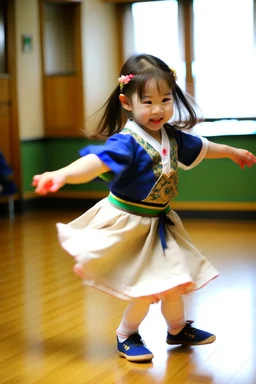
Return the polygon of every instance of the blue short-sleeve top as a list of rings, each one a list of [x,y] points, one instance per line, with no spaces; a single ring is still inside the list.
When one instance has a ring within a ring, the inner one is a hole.
[[[177,175],[178,167],[185,169],[190,169],[196,166],[204,157],[207,151],[207,139],[191,135],[183,132],[168,124],[161,129],[162,142],[159,143],[132,120],[128,120],[123,130],[119,133],[112,136],[102,145],[90,145],[84,148],[80,151],[80,155],[84,156],[92,153],[96,155],[109,167],[111,171],[101,177],[108,182],[108,187],[113,194],[135,201],[158,204],[165,204],[177,195]]]

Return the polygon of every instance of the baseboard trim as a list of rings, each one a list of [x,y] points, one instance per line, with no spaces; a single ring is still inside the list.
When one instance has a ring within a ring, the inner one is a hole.
[[[23,195],[23,201],[17,202],[16,207],[18,212],[24,212],[30,210],[46,210],[50,209],[61,210],[77,210],[83,212],[90,208],[99,200],[107,196],[108,192],[104,191],[85,191],[79,192],[59,191],[53,195],[49,195],[42,197],[30,192]],[[186,202],[176,201],[171,204],[173,210],[175,210],[182,218],[195,219],[233,219],[256,220],[256,202]]]
[[[239,201],[235,202],[209,201],[206,202],[202,201],[174,201],[170,204],[174,210],[193,211],[251,211],[256,211],[256,202],[243,202]],[[108,195],[108,191],[58,191],[52,195],[52,194],[41,197],[37,195],[33,192],[26,192],[22,195],[24,200],[33,199],[38,199],[38,198],[47,200],[52,199],[56,200],[60,199],[71,200],[83,200],[81,199],[98,200],[103,198]]]

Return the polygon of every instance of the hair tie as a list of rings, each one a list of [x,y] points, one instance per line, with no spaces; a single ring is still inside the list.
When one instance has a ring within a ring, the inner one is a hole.
[[[169,68],[173,76],[175,81],[177,81],[177,72],[174,68],[170,67]]]

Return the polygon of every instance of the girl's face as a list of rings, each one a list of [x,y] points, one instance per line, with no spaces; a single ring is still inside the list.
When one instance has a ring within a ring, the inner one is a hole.
[[[146,83],[143,95],[141,101],[136,92],[130,99],[123,95],[120,95],[120,100],[124,108],[132,113],[134,121],[138,124],[154,137],[159,137],[159,131],[165,123],[169,121],[173,115],[173,100],[172,91],[164,80],[157,80],[151,79]]]

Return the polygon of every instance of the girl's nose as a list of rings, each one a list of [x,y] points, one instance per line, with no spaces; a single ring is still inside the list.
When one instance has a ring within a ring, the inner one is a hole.
[[[162,112],[163,109],[162,108],[160,105],[154,105],[152,108],[152,112],[156,114],[157,113]]]

